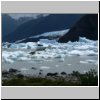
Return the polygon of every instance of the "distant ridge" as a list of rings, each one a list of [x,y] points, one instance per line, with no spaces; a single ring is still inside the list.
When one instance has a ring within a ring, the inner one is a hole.
[[[35,20],[31,20],[19,26],[15,31],[10,34],[5,36],[3,39],[3,41],[8,42],[14,42],[18,40],[19,40],[29,37],[41,34],[45,32],[55,31],[67,29],[72,27],[84,14],[52,14],[50,15],[49,15],[45,17],[41,17]]]

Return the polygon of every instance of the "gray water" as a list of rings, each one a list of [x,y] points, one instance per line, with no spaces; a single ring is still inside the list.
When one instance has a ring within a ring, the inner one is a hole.
[[[12,64],[8,63],[2,62],[2,70],[9,70],[11,68],[17,69],[21,71],[24,74],[28,74],[33,75],[34,73],[34,75],[39,73],[40,70],[42,70],[43,74],[45,74],[49,72],[59,72],[59,73],[63,72],[63,71],[67,73],[71,73],[73,71],[80,71],[78,72],[83,73],[90,70],[91,69],[99,70],[98,69],[98,65],[92,62],[86,63],[80,63],[80,61],[91,60],[96,60],[97,62],[98,58],[97,56],[76,56],[72,55],[74,56],[66,56],[64,60],[65,61],[60,61],[60,59],[54,58],[50,60],[51,59],[47,59],[46,61],[33,60],[23,61],[16,61],[13,63]],[[36,68],[37,69],[32,69],[32,67]]]

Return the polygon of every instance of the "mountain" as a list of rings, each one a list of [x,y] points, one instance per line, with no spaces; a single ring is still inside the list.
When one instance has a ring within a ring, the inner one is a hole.
[[[90,14],[83,16],[70,30],[70,31],[63,36],[58,40],[58,42],[62,42],[62,43],[70,41],[74,42],[72,41],[78,41],[79,39],[79,37],[86,37],[87,39],[94,40],[98,40],[98,14]]]
[[[26,22],[33,19],[32,17],[20,17],[19,19],[15,19],[8,14],[2,14],[2,36],[3,38],[7,35],[13,32],[17,27]]]
[[[5,36],[3,39],[3,41],[10,42],[15,42],[15,41],[23,39],[29,37],[41,34],[46,32],[55,31],[67,29],[71,28],[84,14],[50,14],[50,15],[43,17],[39,17],[38,19],[32,20],[29,21],[19,26],[15,31],[10,34]]]
[[[17,25],[17,21],[11,17],[7,14],[2,14],[2,37],[3,37],[8,34],[12,32],[16,29]]]
[[[18,19],[16,19],[19,27],[19,25],[20,25],[33,19],[33,17],[21,17]]]

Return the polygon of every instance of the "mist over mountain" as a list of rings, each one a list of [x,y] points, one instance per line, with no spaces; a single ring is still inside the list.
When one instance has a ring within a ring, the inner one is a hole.
[[[36,19],[40,16],[44,16],[43,17],[50,15],[47,13],[42,13],[44,14],[40,13],[42,14],[38,13],[17,13],[13,14],[15,13],[10,13],[9,16],[10,16],[14,19],[19,20],[20,18],[24,18],[29,17],[35,19]]]
[[[59,39],[59,42],[63,42],[64,43],[65,42],[72,41],[72,42],[80,40],[79,39],[79,37],[86,37],[87,39],[94,40],[98,40],[98,14],[89,14],[84,16],[70,29],[71,30]]]
[[[11,42],[15,42],[15,41],[23,39],[29,37],[33,36],[47,32],[54,31],[62,30],[71,28],[83,15],[84,17],[84,14],[51,14],[49,15],[44,17],[40,17],[34,20],[35,19],[26,22],[22,24],[18,27],[17,28],[15,31],[10,34],[5,36],[3,39],[3,41]]]

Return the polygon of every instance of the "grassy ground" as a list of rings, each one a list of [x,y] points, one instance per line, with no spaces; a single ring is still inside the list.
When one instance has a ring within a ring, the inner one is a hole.
[[[20,72],[15,69],[11,69],[8,71],[3,71],[2,74],[3,79],[2,81],[2,85],[5,86],[97,86],[98,84],[98,77],[97,72],[93,69],[92,69],[84,74],[80,74],[78,71],[74,71],[70,74],[66,74],[65,72],[60,73],[60,76],[59,73],[49,73],[45,76],[41,76],[43,75],[40,73],[39,74],[37,77],[31,76],[25,76],[20,73]]]

